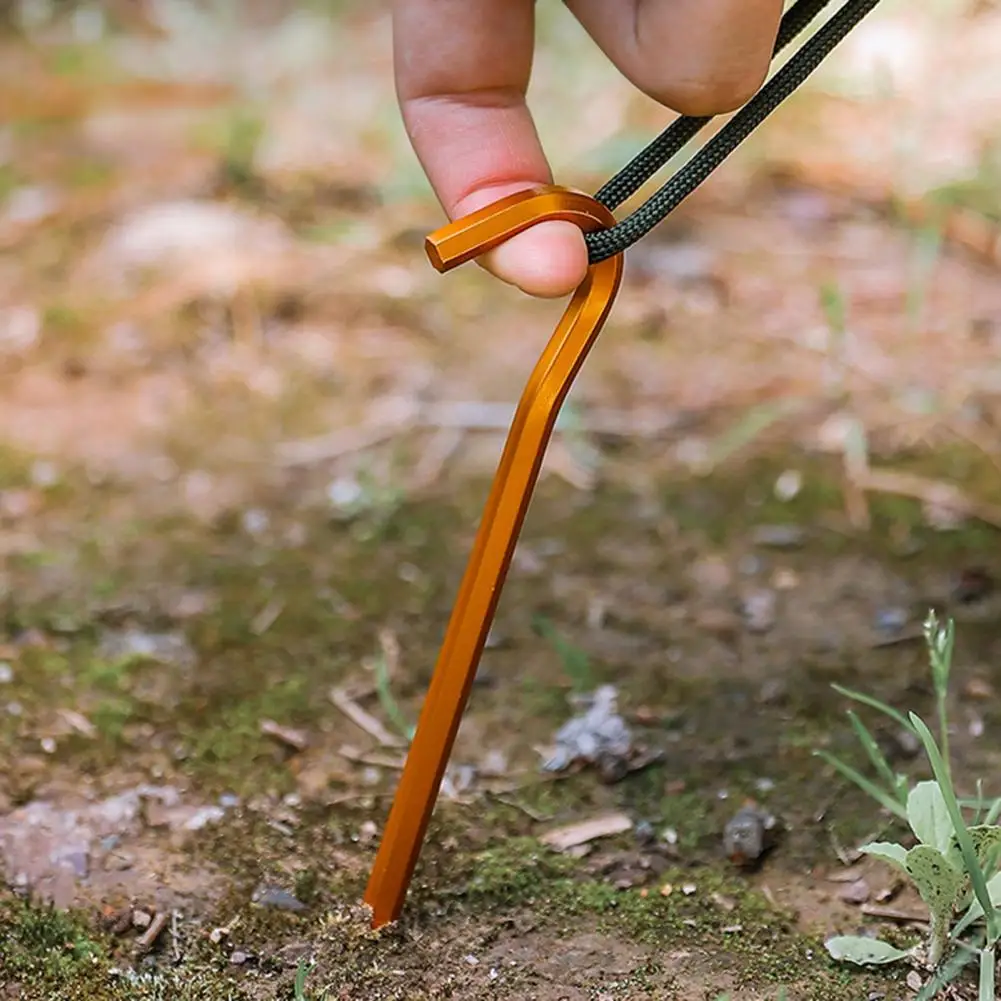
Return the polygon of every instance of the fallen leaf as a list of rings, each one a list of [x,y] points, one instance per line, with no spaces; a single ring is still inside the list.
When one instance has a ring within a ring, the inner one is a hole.
[[[622,812],[603,815],[581,822],[552,830],[541,837],[543,843],[560,851],[565,851],[571,848],[597,839],[627,832],[633,828],[632,820]]]

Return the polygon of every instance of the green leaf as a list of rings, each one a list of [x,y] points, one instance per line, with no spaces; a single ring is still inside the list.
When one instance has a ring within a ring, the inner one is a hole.
[[[907,818],[912,830],[922,844],[931,846],[943,853],[948,850],[954,831],[945,799],[937,782],[925,781],[917,784],[909,793],[907,803]]]
[[[824,760],[887,810],[901,819],[907,821],[906,811],[903,805],[852,767],[842,762],[837,758],[824,750],[815,750],[814,755]]]
[[[836,936],[826,941],[825,946],[832,958],[861,965],[875,965],[895,962],[908,957],[910,953],[899,949],[884,941],[857,936]]]
[[[887,842],[873,842],[860,847],[859,851],[887,862],[898,868],[903,872],[907,874],[907,850],[898,844]]]
[[[897,789],[897,778],[876,741],[868,729],[853,710],[848,710],[847,714],[851,724],[863,748],[877,772],[890,789]]]
[[[887,716],[906,730],[917,736],[914,726],[902,714],[885,703],[869,695],[847,688],[834,682],[831,687],[840,694],[848,698],[877,710]]]
[[[978,862],[986,875],[996,873],[1001,855],[1001,827],[991,824],[983,824],[967,828]],[[962,852],[954,831],[951,836],[947,855],[956,867],[962,867]]]
[[[928,845],[919,845],[907,851],[905,866],[923,900],[928,906],[934,919],[935,915],[950,917],[962,884],[963,873],[955,868],[941,852]]]
[[[993,878],[988,881],[987,886],[988,894],[991,902],[995,908],[1001,907],[1001,873],[997,873]],[[964,915],[963,922],[964,927],[981,918],[984,913],[982,904],[979,900],[974,899],[971,904],[968,912]]]
[[[940,960],[948,938],[949,928],[957,900],[962,890],[964,878],[963,873],[956,869],[940,851],[929,845],[921,844],[907,852],[906,869],[922,899],[929,908],[931,920],[929,951],[929,961],[934,967]]]

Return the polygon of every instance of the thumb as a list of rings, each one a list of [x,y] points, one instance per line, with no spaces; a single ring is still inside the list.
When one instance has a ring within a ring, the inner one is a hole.
[[[581,230],[573,223],[562,221],[547,221],[535,225],[511,238],[480,259],[479,263],[497,277],[531,295],[544,298],[560,297],[571,293],[584,279],[588,264],[587,248]],[[474,191],[453,204],[449,214],[454,219],[470,213],[501,198],[533,186],[524,182],[493,183]],[[537,183],[551,183],[548,178],[540,178]]]

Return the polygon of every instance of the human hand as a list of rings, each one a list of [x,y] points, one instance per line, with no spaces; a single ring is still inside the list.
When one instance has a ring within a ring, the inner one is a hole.
[[[533,54],[535,0],[393,0],[394,52],[397,90],[408,135],[436,194],[452,220],[516,191],[553,181],[525,100]],[[784,0],[565,0],[567,6],[627,79],[652,98],[683,115],[713,115],[736,109],[752,96],[766,77]],[[485,257],[483,263],[494,275],[537,297],[568,295],[584,278],[588,255],[581,230],[570,222],[549,221],[517,235]]]

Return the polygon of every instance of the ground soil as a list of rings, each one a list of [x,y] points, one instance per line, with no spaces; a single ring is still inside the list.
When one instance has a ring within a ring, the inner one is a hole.
[[[554,440],[502,599],[403,920],[376,935],[359,905],[406,747],[402,730],[417,717],[513,404],[560,307],[526,300],[472,267],[441,279],[422,260],[421,238],[442,219],[421,185],[393,115],[385,14],[347,3],[330,32],[304,14],[275,23],[198,21],[198,32],[132,22],[112,41],[6,39],[0,62],[0,285],[0,858],[0,998],[106,1001],[292,999],[301,968],[306,999],[619,999],[849,1001],[913,997],[914,967],[863,973],[828,959],[824,939],[864,929],[909,946],[924,933],[921,901],[856,846],[908,833],[814,753],[822,749],[866,771],[837,682],[933,720],[935,703],[920,626],[930,607],[958,621],[949,710],[954,771],[965,795],[998,773],[1001,671],[997,369],[1001,308],[995,261],[982,244],[901,211],[947,189],[985,226],[998,206],[979,153],[999,122],[913,112],[928,87],[905,73],[894,96],[866,91],[868,51],[937,38],[935,17],[891,13],[841,65],[863,94],[826,80],[629,256],[623,292]],[[543,21],[537,98],[561,178],[592,190],[665,114],[614,81],[579,36]],[[612,683],[635,741],[658,758],[612,783],[592,767],[552,776],[540,767],[576,696]],[[724,828],[749,798],[778,819],[776,842],[749,868],[726,858]],[[986,8],[950,22],[958,43],[929,48],[929,75],[947,58],[988,63],[997,13]],[[570,855],[543,847],[546,832],[611,811],[624,812],[633,827]],[[951,157],[919,157],[897,174],[891,123],[921,121]],[[893,724],[862,710],[896,769],[924,779],[926,762]],[[559,125],[578,100],[593,110],[589,139]],[[347,695],[391,734],[356,725],[338,707]],[[199,35],[236,42],[201,51]]]

